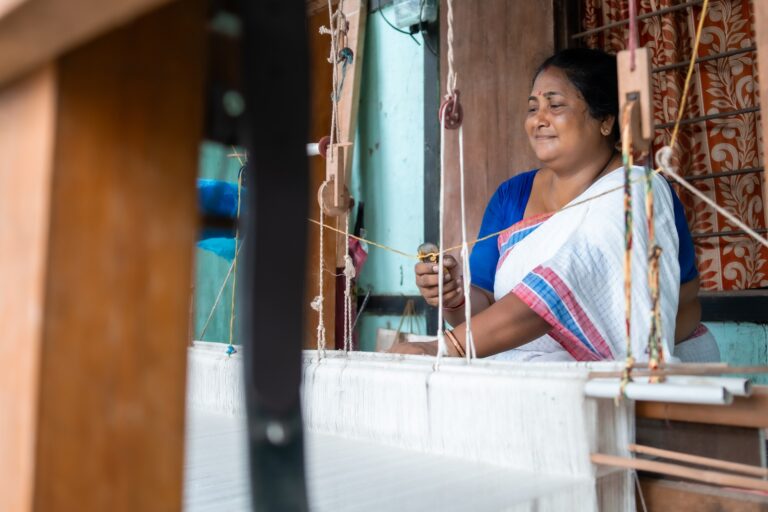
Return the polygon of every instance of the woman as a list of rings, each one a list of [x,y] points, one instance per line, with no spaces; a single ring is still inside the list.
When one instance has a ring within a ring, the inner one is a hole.
[[[623,279],[623,195],[619,192],[600,194],[623,184],[624,173],[616,146],[619,136],[617,117],[618,106],[615,58],[598,50],[570,49],[547,59],[537,71],[529,99],[525,130],[542,167],[515,177],[500,186],[486,210],[479,237],[508,228],[499,236],[477,244],[471,254],[473,334],[478,355],[518,360],[593,360],[625,358]],[[679,345],[686,360],[719,360],[714,338],[699,327],[698,281],[692,245],[680,202],[662,178],[654,176],[656,242],[664,249],[660,260],[662,332],[667,358],[673,351],[673,341],[696,337]],[[633,275],[633,353],[639,360],[645,357],[650,305],[646,282],[646,240],[642,170],[635,167]],[[447,322],[457,327],[446,336],[449,355],[458,355],[466,346],[462,285],[455,259],[447,255],[442,262],[446,268],[443,300]],[[416,265],[416,282],[428,303],[438,305],[437,265],[422,263]],[[433,344],[397,344],[392,351],[411,353],[434,353],[437,347]]]

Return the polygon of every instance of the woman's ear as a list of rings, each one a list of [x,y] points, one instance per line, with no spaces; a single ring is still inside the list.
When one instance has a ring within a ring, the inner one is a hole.
[[[615,116],[610,115],[605,117],[601,123],[600,131],[603,136],[608,136],[611,134],[616,119]]]

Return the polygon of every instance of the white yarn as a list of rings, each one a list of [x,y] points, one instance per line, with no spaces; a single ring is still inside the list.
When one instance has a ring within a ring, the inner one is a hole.
[[[241,347],[237,346],[237,351],[231,355],[227,355],[224,350],[225,344],[195,341],[188,351],[187,378],[187,406],[192,409],[238,416],[245,416],[245,401]]]
[[[516,364],[477,360],[470,367],[462,360],[444,359],[438,372],[434,371],[429,358],[386,354],[354,353],[342,358],[332,353],[322,360],[313,352],[305,352],[303,402],[305,424],[310,431],[375,442],[416,451],[549,475],[558,475],[595,481],[599,476],[588,459],[591,452],[627,455],[627,445],[633,441],[632,404],[628,400],[615,408],[613,401],[584,398],[583,387],[593,366],[583,363]],[[634,502],[630,479],[614,475],[613,483],[595,491],[617,495],[599,499],[626,504],[618,509],[629,510]],[[597,510],[595,505],[584,510]]]

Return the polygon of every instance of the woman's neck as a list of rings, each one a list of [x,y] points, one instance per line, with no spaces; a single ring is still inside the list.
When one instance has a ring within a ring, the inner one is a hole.
[[[566,170],[551,165],[544,168],[548,170],[547,179],[548,196],[553,211],[568,203],[585,191],[600,177],[619,165],[618,154],[612,147],[606,147],[598,157],[593,157],[582,164],[570,164]]]

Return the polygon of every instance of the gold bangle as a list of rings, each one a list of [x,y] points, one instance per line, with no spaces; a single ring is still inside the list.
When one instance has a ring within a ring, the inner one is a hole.
[[[460,356],[465,358],[466,354],[458,340],[452,331],[445,330],[444,333],[449,339]]]

